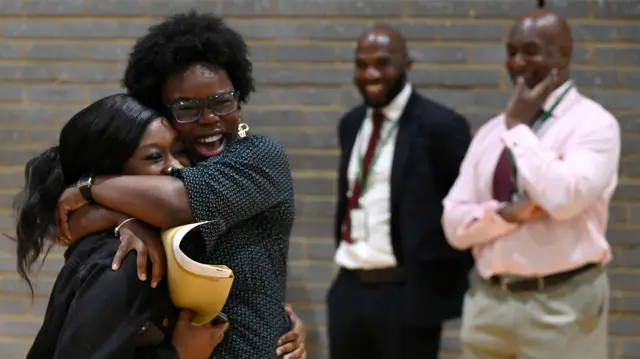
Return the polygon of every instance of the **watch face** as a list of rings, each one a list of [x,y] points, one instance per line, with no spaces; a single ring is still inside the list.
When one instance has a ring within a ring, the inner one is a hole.
[[[90,177],[88,178],[82,178],[78,181],[77,186],[80,187],[86,187],[91,185],[91,179]]]

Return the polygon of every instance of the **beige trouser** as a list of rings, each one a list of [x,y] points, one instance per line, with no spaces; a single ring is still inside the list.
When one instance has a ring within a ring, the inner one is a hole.
[[[568,281],[550,289],[539,291],[510,293],[481,279],[474,268],[472,271],[469,290],[465,296],[461,332],[462,359],[607,359],[607,325],[609,293],[609,285],[607,275],[600,266],[577,275]]]

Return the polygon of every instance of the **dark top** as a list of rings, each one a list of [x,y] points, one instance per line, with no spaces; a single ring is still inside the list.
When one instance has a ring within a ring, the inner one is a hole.
[[[110,231],[89,236],[74,243],[65,253],[65,264],[58,275],[50,297],[44,320],[26,359],[179,359],[170,341],[178,312],[171,304],[164,281],[155,289],[151,289],[149,280],[142,282],[137,277],[136,255],[132,251],[125,259],[119,271],[111,270],[111,264],[120,242]]]
[[[411,325],[431,325],[459,316],[461,312],[463,296],[467,288],[467,275],[473,263],[470,251],[458,251],[451,247],[446,240],[441,223],[443,208],[442,202],[457,178],[460,166],[471,140],[470,128],[465,118],[452,110],[418,94],[414,89],[400,118],[391,174],[391,237],[394,254],[407,276],[403,297],[404,321]],[[339,169],[337,210],[334,230],[336,243],[339,244],[342,221],[345,215],[348,189],[347,169],[356,136],[366,114],[366,105],[360,105],[351,110],[340,120],[338,130],[341,153]]]
[[[207,247],[206,262],[212,264],[224,264],[233,270],[235,277],[231,292],[223,310],[228,317],[230,325],[222,343],[214,351],[212,358],[262,359],[274,358],[279,337],[292,329],[290,319],[284,309],[288,245],[295,215],[292,179],[287,157],[282,146],[270,138],[262,136],[251,136],[237,140],[230,144],[220,156],[208,159],[194,167],[176,171],[176,176],[184,181],[196,221],[212,221],[200,227]]]

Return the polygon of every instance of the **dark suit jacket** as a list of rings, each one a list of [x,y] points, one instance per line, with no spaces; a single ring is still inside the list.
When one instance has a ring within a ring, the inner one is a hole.
[[[467,288],[467,276],[472,264],[471,253],[458,251],[448,245],[441,224],[441,217],[443,212],[442,201],[456,180],[460,166],[471,140],[470,128],[465,118],[451,110],[420,95],[413,91],[400,119],[391,175],[391,232],[393,250],[399,264],[407,272],[407,281],[402,299],[406,322],[411,325],[430,325],[460,316],[463,296]],[[361,105],[348,112],[340,121],[338,131],[341,150],[335,232],[336,244],[340,241],[341,225],[345,216],[348,189],[347,170],[355,139],[366,114],[366,105]]]

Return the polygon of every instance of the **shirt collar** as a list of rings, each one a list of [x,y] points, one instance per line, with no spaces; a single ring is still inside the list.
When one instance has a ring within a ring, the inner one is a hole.
[[[386,106],[381,109],[386,119],[391,121],[395,121],[399,120],[408,102],[411,95],[412,90],[412,86],[408,81],[404,87],[398,95]],[[371,108],[367,108],[367,114],[370,118],[374,110]]]
[[[566,82],[552,92],[545,101],[543,106],[543,110],[549,112],[555,103],[570,86],[574,86],[567,93],[560,103],[557,106],[551,115],[554,117],[563,116],[572,105],[574,99],[577,94],[577,91],[572,81],[568,79]]]

